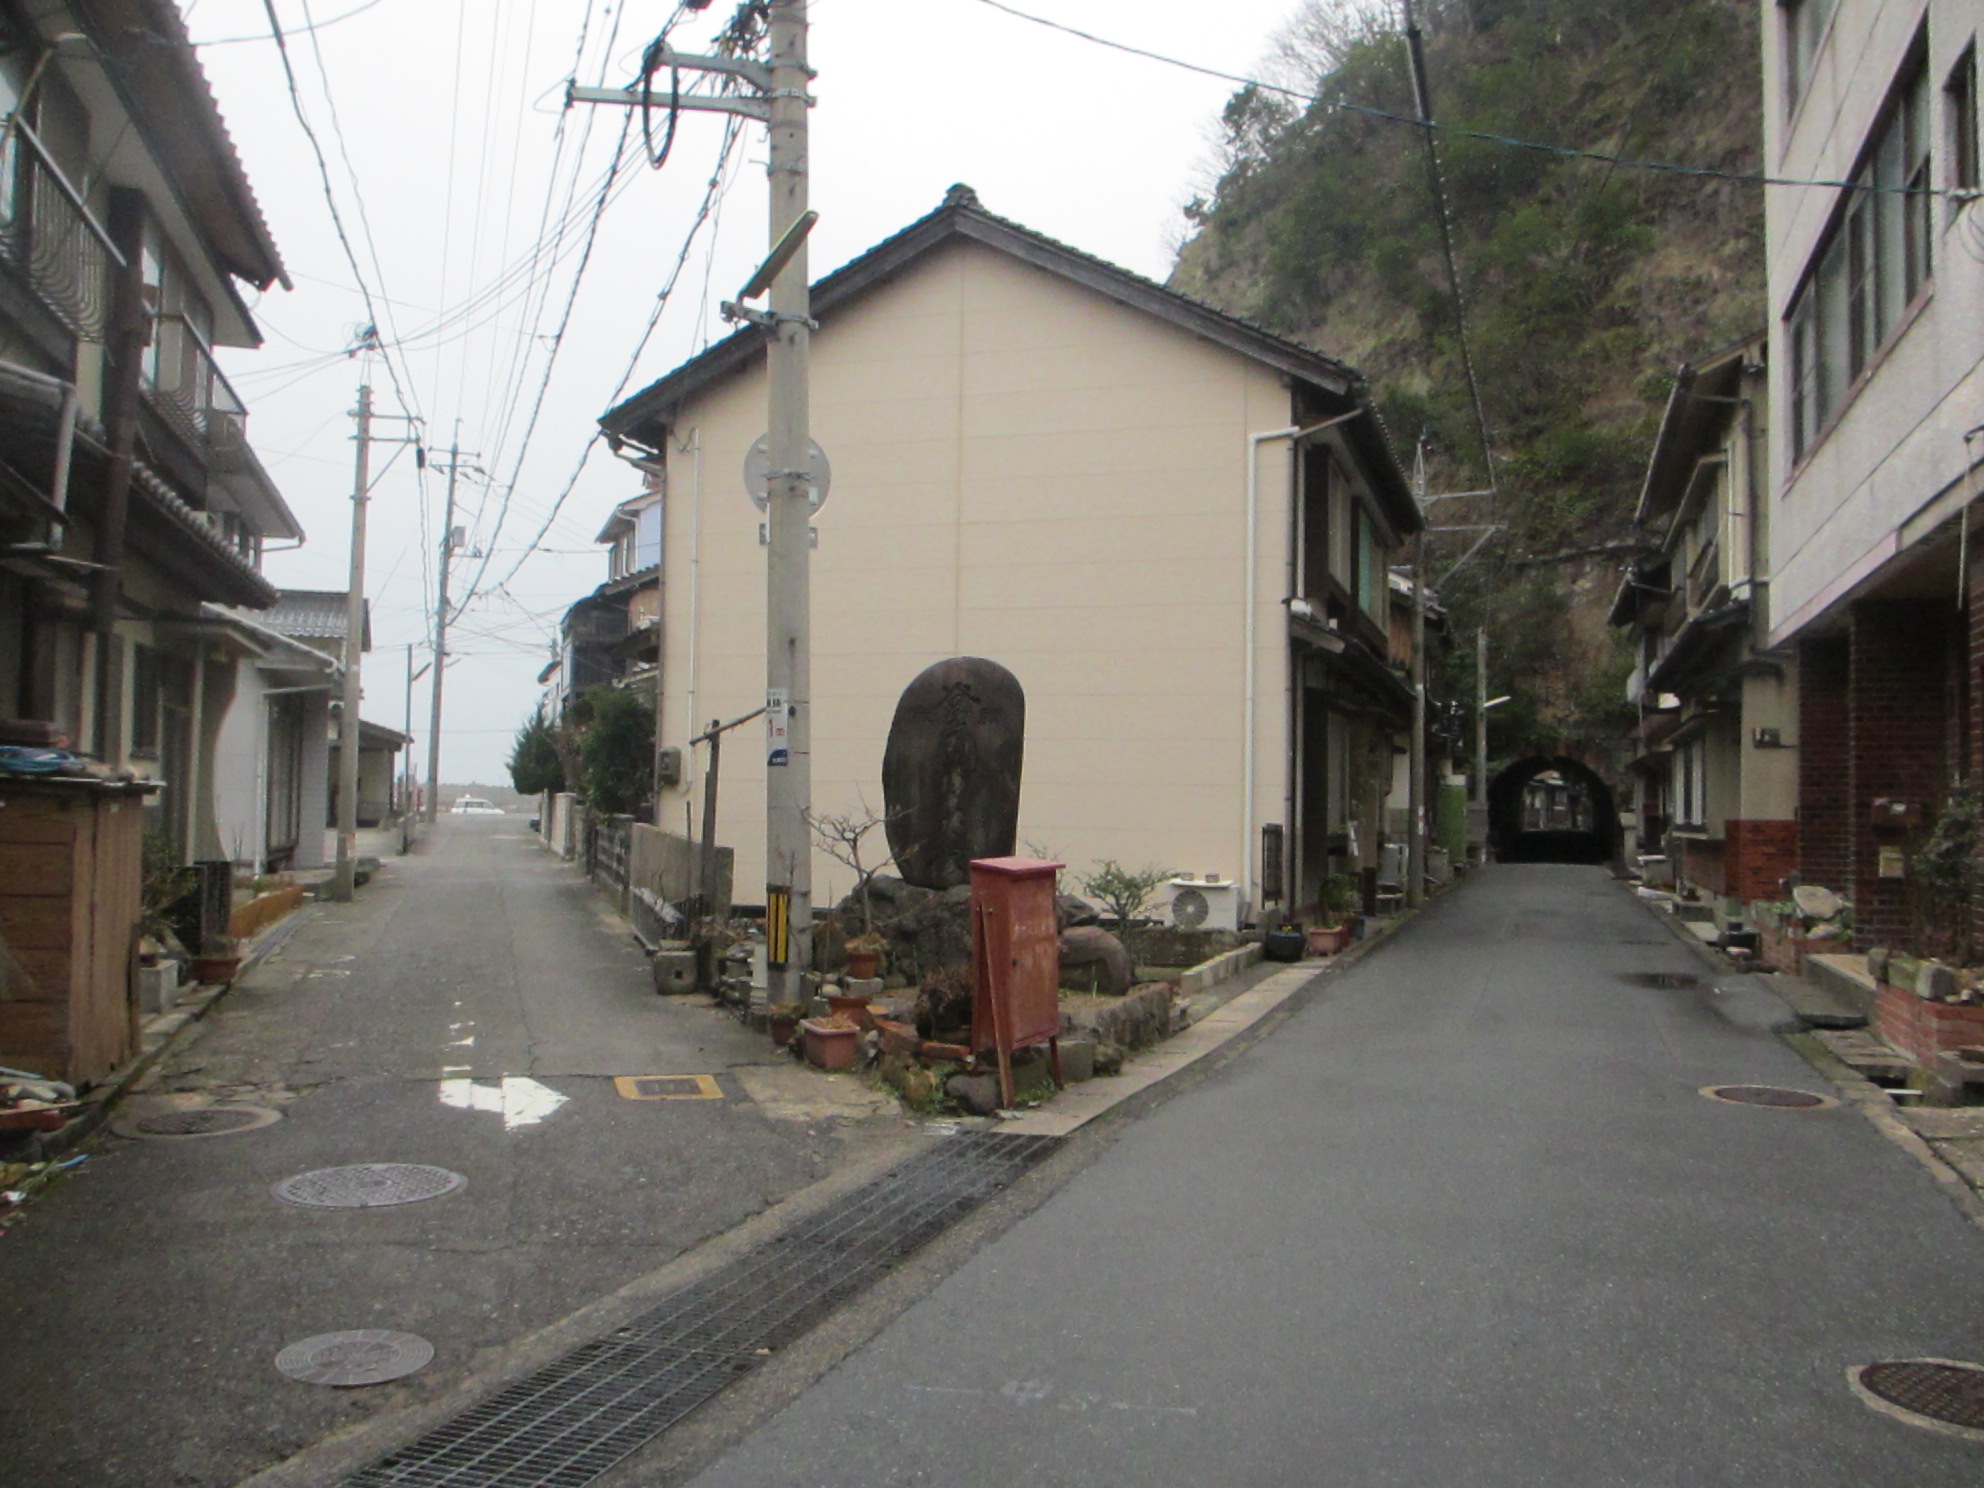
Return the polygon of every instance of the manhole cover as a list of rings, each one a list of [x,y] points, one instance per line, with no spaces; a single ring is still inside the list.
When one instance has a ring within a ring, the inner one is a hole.
[[[1813,1092],[1789,1088],[1754,1085],[1703,1086],[1701,1093],[1712,1099],[1729,1103],[1787,1109],[1815,1109],[1829,1107],[1837,1103],[1830,1098]]]
[[[1879,1362],[1849,1370],[1849,1378],[1864,1400],[1914,1423],[1984,1440],[1984,1366],[1930,1358]]]
[[[1623,979],[1630,984],[1647,988],[1672,990],[1698,987],[1703,979],[1697,974],[1672,972],[1636,972],[1622,974]]]
[[[357,1208],[396,1205],[434,1198],[458,1189],[467,1182],[464,1176],[446,1169],[424,1165],[385,1163],[352,1165],[311,1171],[277,1182],[271,1190],[276,1198],[295,1205],[329,1208]]]
[[[434,1358],[433,1344],[414,1334],[383,1330],[353,1330],[317,1335],[286,1346],[276,1357],[276,1368],[288,1377],[305,1383],[342,1387],[370,1385],[391,1381],[420,1370]]]
[[[236,1106],[217,1106],[164,1112],[120,1124],[120,1129],[135,1136],[181,1138],[211,1136],[246,1131],[269,1125],[279,1119],[279,1113],[267,1108]]]

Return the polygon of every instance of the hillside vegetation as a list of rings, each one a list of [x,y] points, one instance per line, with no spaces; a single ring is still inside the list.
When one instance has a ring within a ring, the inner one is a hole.
[[[1444,130],[1437,136],[1473,354],[1502,497],[1434,507],[1436,526],[1505,521],[1510,527],[1442,592],[1462,630],[1493,613],[1494,687],[1519,696],[1497,721],[1505,745],[1526,732],[1602,735],[1616,728],[1624,662],[1602,627],[1654,429],[1673,369],[1762,325],[1761,187],[1528,150]],[[1466,383],[1420,131],[1336,106],[1347,102],[1413,115],[1408,51],[1392,5],[1373,10],[1345,0],[1309,0],[1284,35],[1270,78],[1316,97],[1308,106],[1256,86],[1236,93],[1225,109],[1217,185],[1186,211],[1194,229],[1174,268],[1174,286],[1345,359],[1366,374],[1404,457],[1424,437],[1434,492],[1489,485]],[[1436,0],[1420,7],[1434,115],[1445,126],[1741,174],[1759,169],[1757,4],[1741,0]],[[1460,556],[1471,536],[1436,539],[1435,576]],[[1450,682],[1471,693],[1470,662],[1457,657]]]

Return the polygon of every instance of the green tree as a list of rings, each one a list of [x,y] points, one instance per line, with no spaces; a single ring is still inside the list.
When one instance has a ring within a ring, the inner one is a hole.
[[[533,714],[520,728],[515,738],[508,765],[514,788],[523,796],[537,796],[549,792],[563,791],[566,787],[564,766],[559,754],[556,730],[541,714]]]
[[[654,745],[653,707],[630,690],[606,684],[588,690],[573,716],[581,720],[577,751],[579,767],[578,791],[593,810],[611,814],[644,814],[651,797]]]

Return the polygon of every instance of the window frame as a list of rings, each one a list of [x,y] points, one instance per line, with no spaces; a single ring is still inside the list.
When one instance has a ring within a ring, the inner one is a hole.
[[[1789,355],[1786,421],[1794,470],[1824,438],[1866,378],[1901,335],[1934,285],[1931,196],[1936,159],[1931,120],[1926,37],[1919,33],[1906,52],[1835,209],[1814,246],[1781,321]]]

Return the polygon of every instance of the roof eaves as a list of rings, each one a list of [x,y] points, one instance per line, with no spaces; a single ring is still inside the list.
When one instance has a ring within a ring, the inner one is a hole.
[[[984,209],[969,188],[953,187],[942,205],[814,283],[811,293],[811,312],[818,319],[888,278],[945,240],[955,236],[982,243],[1054,273],[1117,302],[1135,308],[1340,396],[1356,396],[1363,383],[1355,370],[1316,351]],[[610,437],[657,448],[660,433],[679,404],[694,391],[754,361],[763,348],[763,333],[747,325],[608,411],[598,421]]]

